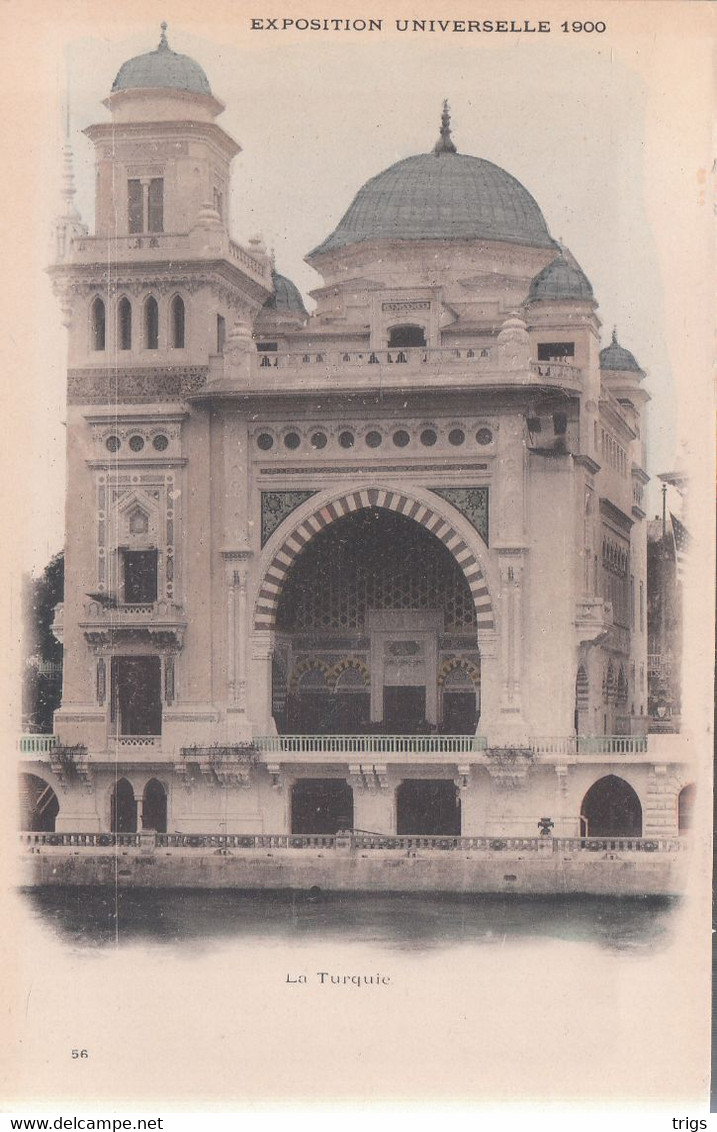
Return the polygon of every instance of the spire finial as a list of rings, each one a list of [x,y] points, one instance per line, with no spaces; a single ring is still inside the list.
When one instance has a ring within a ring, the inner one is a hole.
[[[456,153],[457,149],[451,137],[450,112],[448,101],[444,99],[441,120],[440,136],[434,148],[434,153],[438,154],[447,153]]]
[[[617,327],[615,326],[613,327],[612,338],[612,344],[616,346],[618,345],[617,331]]]
[[[163,20],[160,25],[161,29],[161,33],[159,45],[159,49],[168,49],[168,43],[166,34],[168,25],[166,20]]]

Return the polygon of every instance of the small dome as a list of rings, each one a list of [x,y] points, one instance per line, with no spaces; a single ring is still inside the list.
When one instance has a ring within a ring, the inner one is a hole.
[[[170,89],[212,96],[208,79],[202,67],[189,57],[172,51],[169,47],[166,36],[166,23],[163,23],[160,43],[154,51],[132,58],[122,65],[112,85],[112,93],[129,89],[154,88]]]
[[[310,253],[309,257],[365,241],[380,240],[487,240],[550,248],[556,247],[536,201],[517,179],[499,167],[483,159],[458,153],[452,141],[448,108],[444,105],[440,138],[433,152],[409,157],[391,166],[368,181],[359,191],[333,233]]]
[[[611,344],[600,352],[600,368],[604,370],[621,371],[630,371],[642,374],[644,372],[636,360],[633,354],[618,344],[616,328],[613,331]]]
[[[589,281],[576,262],[570,262],[562,253],[536,275],[531,284],[528,297],[529,302],[559,300],[594,301],[593,289]]]
[[[285,313],[298,314],[303,318],[309,317],[305,308],[302,297],[298,289],[291,280],[272,270],[272,282],[274,293],[264,302],[264,309]]]

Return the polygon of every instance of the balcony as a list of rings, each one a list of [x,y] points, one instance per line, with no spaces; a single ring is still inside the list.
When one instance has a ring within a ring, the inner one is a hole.
[[[206,392],[233,393],[260,391],[262,395],[302,393],[308,390],[372,392],[411,389],[432,389],[445,378],[453,389],[502,386],[549,386],[576,391],[581,387],[582,370],[563,362],[531,362],[523,368],[509,369],[502,362],[497,348],[432,348],[414,347],[401,349],[346,351],[326,350],[301,353],[268,352],[241,356],[235,365],[230,355],[212,358],[208,386],[196,396],[204,396]]]
[[[124,263],[203,260],[224,258],[234,262],[241,270],[268,288],[268,269],[265,263],[259,261],[242,247],[229,238],[222,229],[212,233],[212,240],[208,246],[204,230],[195,229],[188,233],[151,233],[112,237],[83,236],[72,242],[70,263],[80,265],[113,262],[119,264]]]
[[[114,603],[111,599],[104,602],[93,600],[84,605],[84,619],[79,623],[89,641],[96,641],[98,633],[101,637],[107,636],[109,641],[118,634],[129,631],[145,630],[151,638],[172,640],[178,648],[182,646],[186,620],[183,607],[170,601],[161,600],[150,603]]]

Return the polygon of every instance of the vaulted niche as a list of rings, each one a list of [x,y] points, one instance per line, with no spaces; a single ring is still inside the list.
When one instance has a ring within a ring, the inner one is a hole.
[[[475,608],[470,588],[457,562],[442,542],[418,523],[402,515],[379,508],[366,508],[334,522],[310,540],[288,573],[277,608],[277,640],[274,670],[274,713],[279,732],[302,734],[403,734],[450,733],[475,734],[479,712],[480,671]]]

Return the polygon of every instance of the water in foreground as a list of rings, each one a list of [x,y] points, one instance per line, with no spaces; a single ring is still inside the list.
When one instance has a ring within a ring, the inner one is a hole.
[[[373,944],[389,949],[415,951],[470,945],[491,945],[549,939],[589,943],[608,950],[645,954],[670,944],[678,899],[665,897],[621,898],[573,896],[525,897],[511,895],[317,894],[312,893],[129,889],[102,887],[55,887],[24,890],[32,915],[73,946],[93,948],[133,944],[188,944],[204,947],[231,940],[279,943],[325,941]]]

